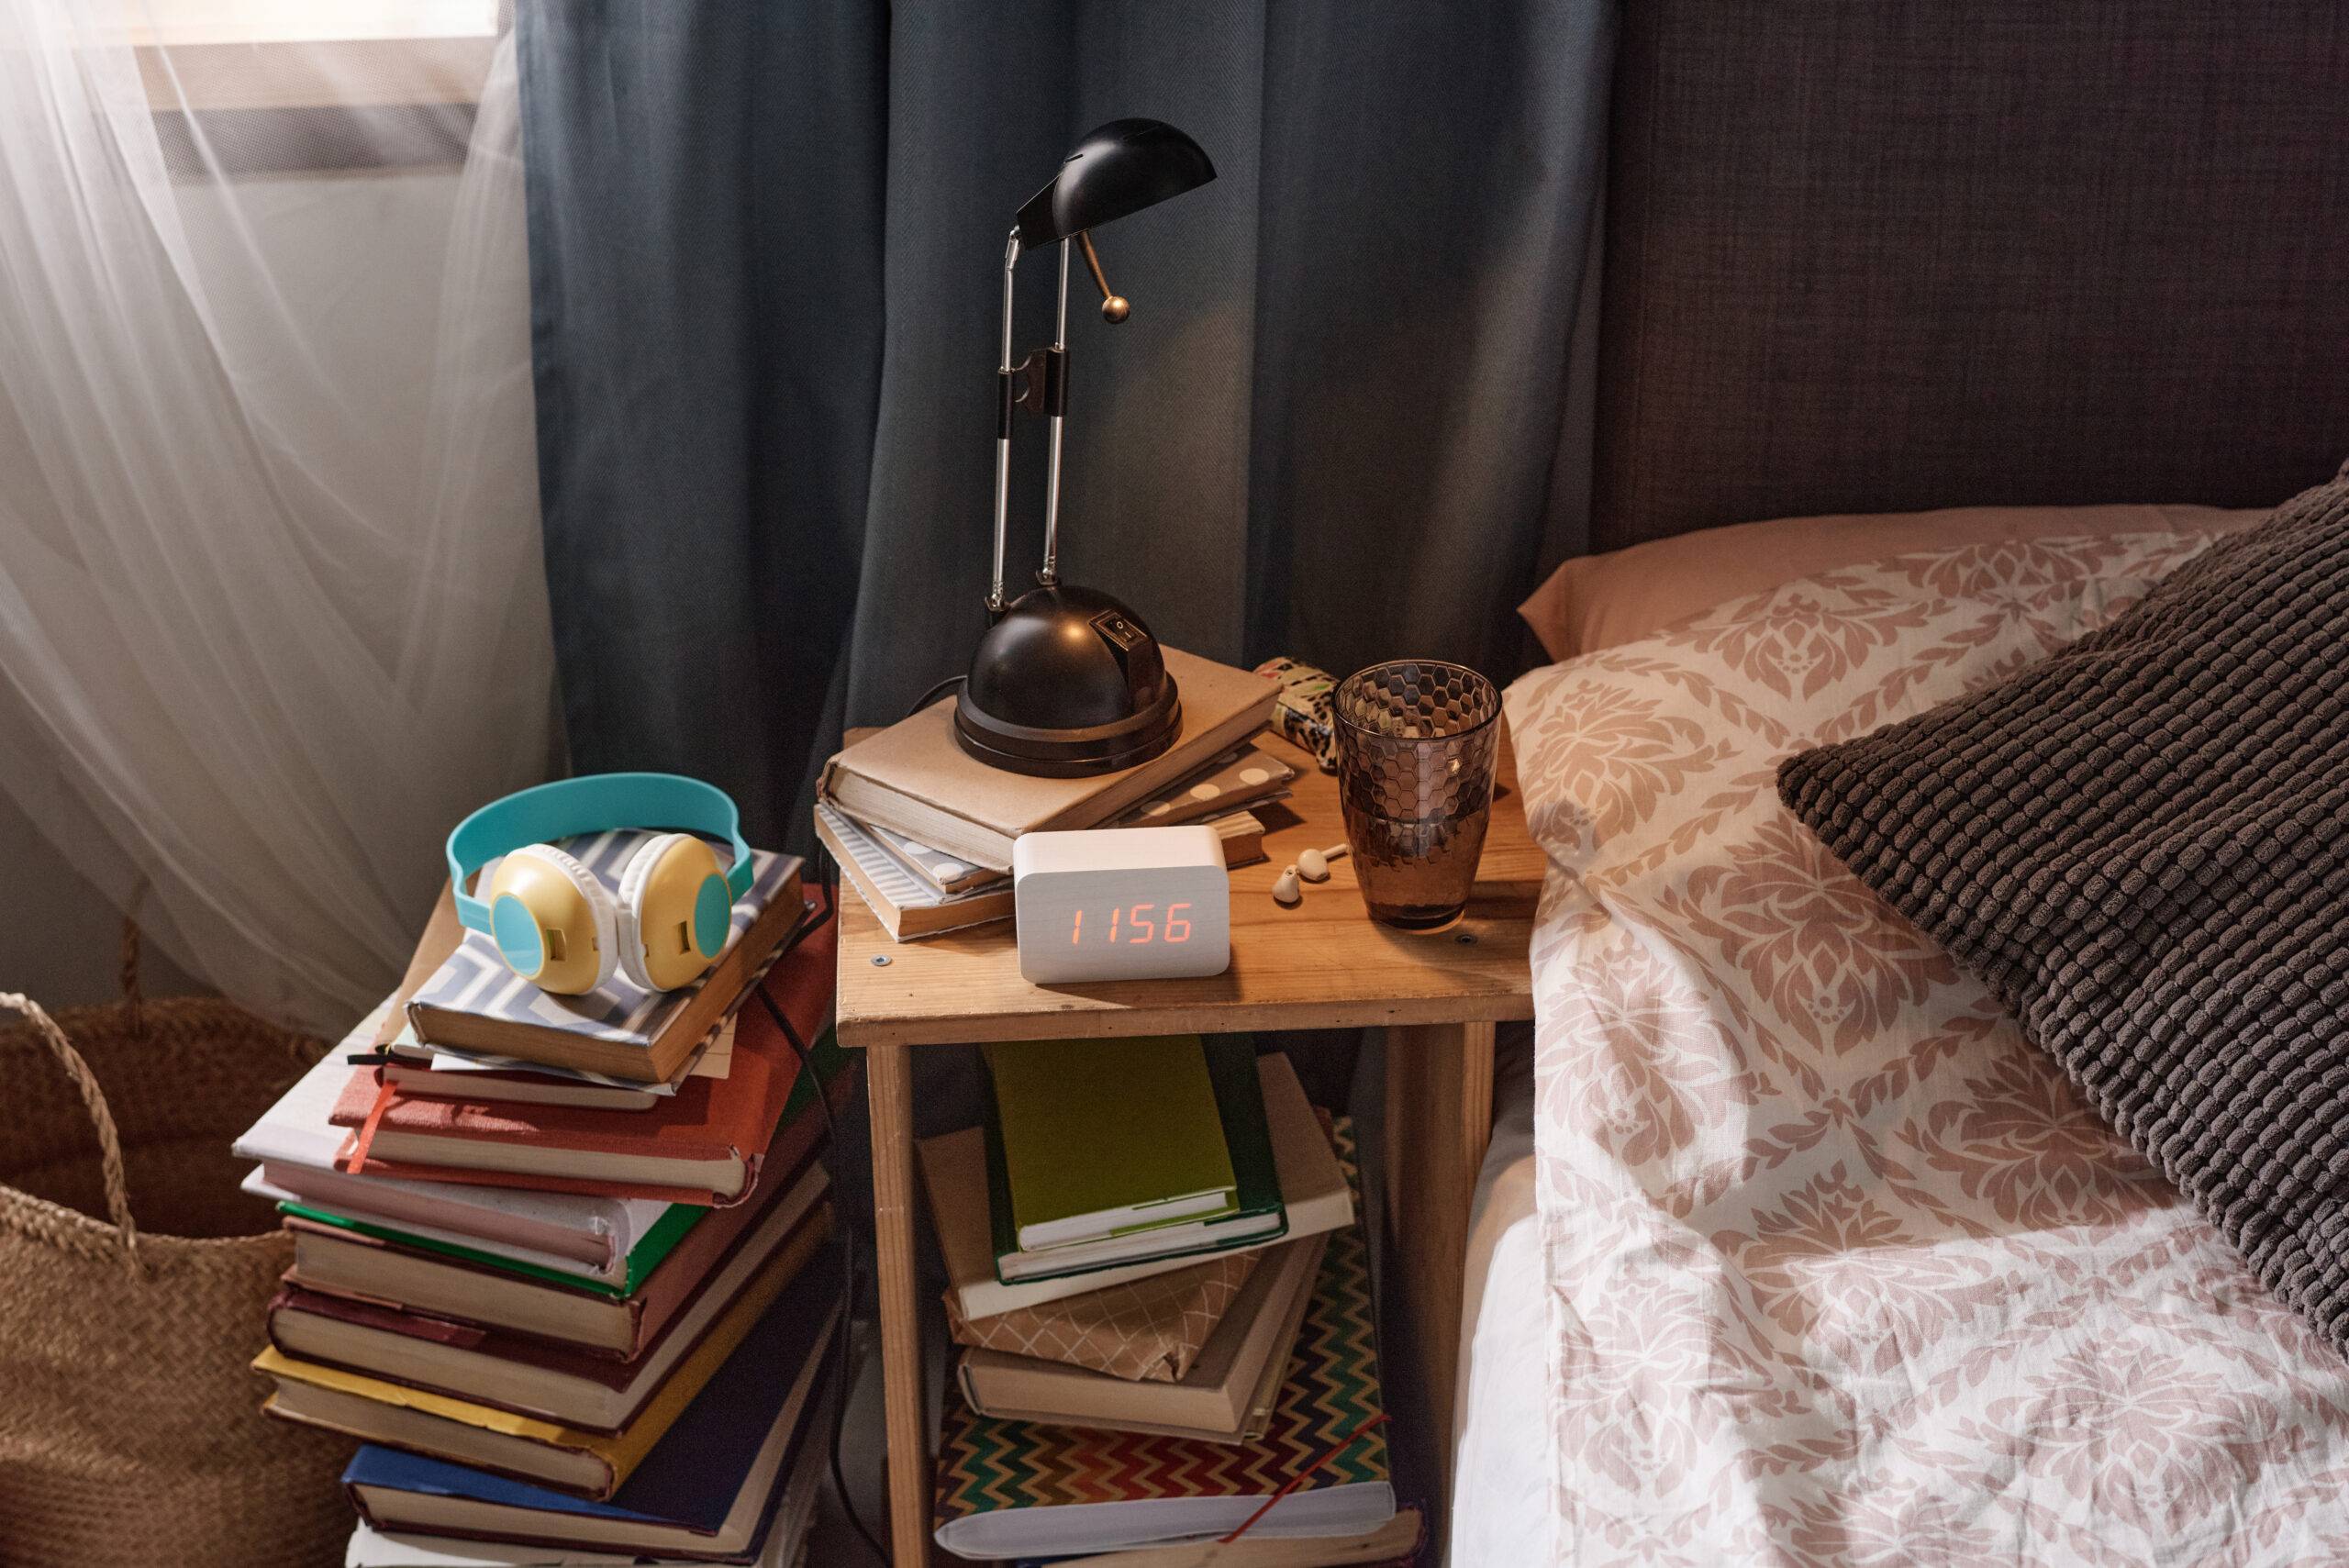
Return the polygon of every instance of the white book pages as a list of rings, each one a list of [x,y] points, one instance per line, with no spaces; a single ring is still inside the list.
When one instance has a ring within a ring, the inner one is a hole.
[[[312,1202],[329,1185],[339,1199],[322,1206],[407,1229],[429,1224],[457,1233],[462,1243],[495,1251],[537,1230],[594,1240],[596,1255],[623,1258],[670,1207],[666,1201],[616,1198],[441,1183],[423,1183],[375,1175],[351,1176],[333,1169],[348,1134],[329,1122],[331,1111],[353,1068],[348,1058],[370,1052],[379,1007],[298,1080],[231,1147],[237,1158],[290,1168],[287,1173],[317,1173],[323,1184],[304,1199]]]

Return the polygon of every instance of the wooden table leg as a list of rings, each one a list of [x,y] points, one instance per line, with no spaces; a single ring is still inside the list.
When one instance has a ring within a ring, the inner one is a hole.
[[[1425,1395],[1442,1459],[1439,1490],[1448,1499],[1451,1484],[1452,1430],[1464,1295],[1466,1244],[1475,1184],[1491,1133],[1495,1025],[1483,1023],[1388,1027],[1386,1038],[1386,1214],[1390,1277],[1398,1279],[1417,1330]]]
[[[873,1046],[866,1051],[886,1443],[890,1541],[896,1568],[922,1568],[929,1562],[931,1467],[924,1412],[924,1384],[916,1267],[915,1183],[909,1047]]]

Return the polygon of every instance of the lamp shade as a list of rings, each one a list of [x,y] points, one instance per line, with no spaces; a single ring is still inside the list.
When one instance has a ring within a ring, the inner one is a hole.
[[[1135,117],[1114,120],[1091,131],[1065,159],[1056,176],[1019,209],[1016,223],[1021,247],[1032,250],[1141,210],[1212,181],[1217,175],[1208,156],[1188,134],[1160,120]]]

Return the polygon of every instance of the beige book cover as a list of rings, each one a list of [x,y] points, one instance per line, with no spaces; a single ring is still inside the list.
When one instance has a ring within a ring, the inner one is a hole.
[[[1173,1383],[1145,1383],[993,1350],[965,1351],[960,1371],[964,1396],[974,1411],[993,1417],[1236,1442],[1260,1435],[1287,1368],[1328,1237],[1315,1236],[1273,1248],[1182,1380]]]
[[[991,1230],[983,1131],[974,1128],[921,1140],[917,1145],[918,1162],[958,1313],[968,1322],[1194,1266],[1200,1259],[1156,1260],[1054,1278],[1005,1284],[997,1281]],[[1263,1250],[1284,1240],[1326,1234],[1353,1222],[1353,1195],[1319,1118],[1286,1056],[1275,1052],[1256,1059],[1276,1172],[1288,1222],[1286,1237],[1272,1237],[1232,1251]]]
[[[1010,867],[1012,841],[1025,832],[1085,828],[1101,825],[1261,728],[1268,719],[1278,688],[1264,677],[1168,648],[1163,657],[1181,691],[1182,733],[1165,753],[1133,768],[1091,778],[1058,779],[1018,774],[989,766],[963,753],[952,734],[953,700],[944,699],[848,747],[828,764],[821,792],[850,817],[904,835],[975,865],[1001,871]]]
[[[1219,1255],[1193,1266],[973,1322],[962,1318],[954,1292],[945,1296],[951,1338],[960,1345],[1078,1367],[1128,1380],[1172,1383],[1186,1377],[1200,1351],[1241,1296],[1264,1252],[1241,1251]]]

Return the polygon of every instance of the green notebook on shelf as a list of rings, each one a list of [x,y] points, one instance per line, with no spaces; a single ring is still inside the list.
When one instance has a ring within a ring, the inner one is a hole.
[[[1252,1043],[1245,1038],[1152,1037],[1135,1040],[1028,1042],[987,1048],[990,1092],[985,1124],[991,1225],[998,1281],[1005,1284],[1061,1277],[1142,1261],[1216,1251],[1279,1236],[1286,1227]],[[1023,1246],[1030,1229],[1078,1216],[1122,1215],[1077,1240]],[[1186,1212],[1152,1214],[1135,1206],[1177,1195],[1195,1200]],[[1200,1195],[1218,1195],[1210,1207]]]
[[[1036,1251],[1231,1212],[1236,1184],[1201,1040],[1195,1035],[1116,1040],[1044,1040],[991,1045],[985,1050],[1019,1250]]]

